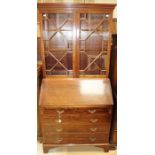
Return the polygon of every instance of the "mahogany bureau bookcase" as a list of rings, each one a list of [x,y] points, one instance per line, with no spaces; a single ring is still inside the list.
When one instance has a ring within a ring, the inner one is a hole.
[[[43,74],[44,78],[42,82],[40,94],[39,105],[41,126],[43,147],[44,152],[48,152],[49,148],[60,146],[89,145],[98,146],[104,148],[104,151],[109,151],[109,138],[112,114],[113,104],[112,94],[110,80],[108,79],[109,73],[111,43],[112,21],[112,15],[115,5],[107,4],[74,4],[52,3],[37,3],[40,27],[40,39]]]

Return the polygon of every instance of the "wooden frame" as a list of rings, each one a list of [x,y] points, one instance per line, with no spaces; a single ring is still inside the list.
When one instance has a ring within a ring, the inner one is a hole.
[[[38,3],[37,5],[39,14],[40,26],[40,31],[42,32],[42,24],[43,26],[42,18],[42,14],[45,13],[72,13],[73,17],[73,38],[72,42],[73,46],[72,50],[73,54],[73,74],[72,76],[60,75],[53,75],[51,76],[46,74],[45,57],[44,45],[43,40],[43,36],[41,32],[40,36],[41,46],[41,54],[43,65],[43,76],[46,77],[76,77],[97,78],[95,77],[99,78],[108,77],[109,73],[110,57],[111,44],[112,26],[112,13],[115,6],[115,4],[75,4],[67,3],[69,4],[59,3]],[[79,71],[80,55],[79,42],[80,22],[80,14],[83,13],[87,13],[106,14],[110,14],[111,16],[109,26],[110,26],[109,35],[110,33],[110,38],[108,41],[107,61],[106,70],[107,70],[106,75],[80,75]]]

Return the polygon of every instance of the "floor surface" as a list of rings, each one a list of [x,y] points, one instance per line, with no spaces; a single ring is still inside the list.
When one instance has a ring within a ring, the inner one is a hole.
[[[65,147],[60,147],[54,148],[49,150],[49,152],[44,154],[43,152],[42,145],[42,144],[38,142],[37,147],[38,145],[37,155],[116,155],[117,150],[112,150],[107,153],[104,152],[102,148],[95,147],[91,146],[83,146],[85,147],[81,146]]]

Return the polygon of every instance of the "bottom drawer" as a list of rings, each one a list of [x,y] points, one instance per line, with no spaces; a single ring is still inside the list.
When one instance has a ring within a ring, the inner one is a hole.
[[[109,139],[108,133],[97,133],[93,134],[48,134],[43,136],[43,143],[49,144],[47,143],[58,144],[81,144],[98,143],[107,143]]]

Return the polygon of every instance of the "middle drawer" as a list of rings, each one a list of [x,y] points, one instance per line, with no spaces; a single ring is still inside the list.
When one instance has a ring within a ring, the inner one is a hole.
[[[109,130],[109,126],[108,124],[104,124],[90,125],[82,125],[66,123],[66,124],[57,125],[45,124],[43,127],[43,131],[46,133],[88,133],[103,132],[108,132]]]

